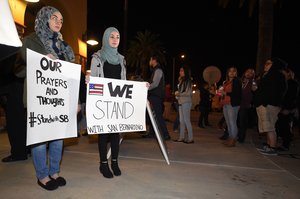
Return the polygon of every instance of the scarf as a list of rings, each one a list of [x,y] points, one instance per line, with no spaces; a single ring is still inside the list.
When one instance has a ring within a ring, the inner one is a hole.
[[[114,48],[109,45],[109,38],[111,33],[114,32],[119,32],[116,28],[112,27],[108,27],[104,32],[102,40],[102,46],[100,50],[100,54],[102,59],[113,65],[117,65],[120,64],[120,60],[118,50],[117,48]]]
[[[53,55],[57,58],[63,60],[69,61],[70,62],[74,62],[75,58],[74,53],[71,47],[64,41],[63,42],[62,34],[59,32],[55,32],[50,29],[49,25],[49,21],[54,12],[59,12],[56,8],[49,6],[43,6],[45,7],[41,8],[37,14],[35,21],[35,31],[38,36],[43,44],[47,52]]]

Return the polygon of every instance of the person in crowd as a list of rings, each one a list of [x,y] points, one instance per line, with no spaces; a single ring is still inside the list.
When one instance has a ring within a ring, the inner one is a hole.
[[[175,110],[176,115],[175,120],[173,122],[173,132],[177,133],[178,131],[179,133],[179,127],[180,123],[179,118],[179,108],[177,96],[176,98],[174,95],[172,105],[174,112]]]
[[[281,146],[278,147],[277,150],[284,151],[288,151],[290,147],[290,144],[293,139],[293,131],[292,133],[294,119],[297,112],[297,101],[299,93],[299,83],[295,80],[294,76],[294,72],[289,68],[285,68],[282,72],[284,75],[287,81],[287,92],[285,93],[283,103],[280,111],[278,115],[278,119],[276,123],[276,132],[278,136],[282,138],[282,142]]]
[[[238,141],[239,143],[243,143],[245,141],[247,128],[248,128],[248,123],[249,115],[251,114],[251,110],[253,103],[252,104],[253,96],[253,90],[256,89],[255,74],[255,70],[252,68],[248,68],[244,73],[241,78],[242,84],[242,91],[241,102],[240,107],[238,113]]]
[[[86,90],[85,77],[85,73],[82,71],[81,70],[79,93],[79,105],[80,109],[77,115],[77,127],[78,137],[82,136],[80,135],[86,136],[88,135],[87,131],[86,116],[86,111],[85,113],[86,107],[85,109],[86,103]],[[84,132],[81,134],[82,130]]]
[[[102,40],[102,45],[101,49],[96,52],[92,55],[91,66],[91,71],[90,75],[96,77],[101,77],[117,79],[126,80],[126,74],[125,59],[123,55],[118,52],[118,48],[120,41],[120,34],[117,28],[113,27],[108,27],[104,32]],[[113,175],[117,176],[121,176],[121,171],[118,163],[119,149],[120,133],[105,133],[103,134],[98,134],[98,145],[100,160],[100,165],[99,169],[101,174],[106,178],[113,178]],[[113,172],[112,174],[108,164],[107,154],[108,150],[108,143],[110,143],[111,151],[111,168]],[[90,82],[89,81],[89,75],[86,75],[86,83]]]
[[[22,71],[26,71],[26,49],[28,48],[39,53],[47,56],[52,59],[58,59],[70,62],[75,62],[75,57],[72,48],[62,38],[62,34],[60,33],[63,23],[63,16],[59,10],[50,6],[44,6],[38,12],[35,21],[34,32],[25,37],[23,41],[23,45],[20,51],[20,59],[18,63],[24,62],[23,69],[20,64],[17,71],[16,69],[16,74],[21,75]],[[59,175],[63,149],[63,139],[59,139],[41,143],[35,144],[31,146],[31,154],[36,173],[37,181],[38,185],[47,190],[54,190],[61,186],[66,185],[66,180]],[[24,102],[25,107],[27,107],[26,102]],[[28,93],[24,92],[25,96]]]
[[[300,94],[298,94],[296,102],[297,108],[294,119],[294,122],[293,123],[294,127],[297,127],[299,136],[300,134]],[[297,78],[296,74],[294,78],[295,80],[296,81],[297,81],[299,85],[299,89],[300,87],[300,80],[298,76]]]
[[[230,147],[234,147],[236,143],[237,139],[238,130],[237,123],[238,111],[240,106],[241,98],[241,94],[242,90],[241,83],[237,76],[237,68],[235,67],[229,67],[227,70],[226,75],[226,79],[223,84],[222,89],[219,89],[219,93],[220,92],[222,96],[221,98],[221,102],[223,106],[223,112],[226,123],[228,130],[229,137],[228,138],[224,143],[224,145]]]
[[[7,101],[7,97],[5,96],[5,92],[3,91],[1,87],[3,86],[0,84],[1,85],[0,88],[0,134],[1,132],[6,130],[6,115],[5,113],[7,109],[6,110]]]
[[[205,128],[205,126],[210,126],[209,122],[208,121],[208,117],[211,105],[211,100],[210,98],[211,94],[209,90],[209,85],[207,82],[203,82],[200,86],[200,96],[199,109],[200,113],[198,122],[198,126],[201,128]]]
[[[191,74],[190,70],[188,66],[184,66],[180,68],[179,75],[179,80],[178,89],[175,93],[175,94],[178,99],[179,111],[180,129],[180,133],[179,138],[174,141],[179,142],[184,142],[188,144],[193,143],[194,143],[193,136],[193,131],[191,123],[191,118],[192,96],[192,81]],[[185,136],[185,131],[187,128],[187,136]]]
[[[149,60],[149,64],[152,69],[152,74],[149,82],[148,95],[148,100],[155,114],[158,123],[158,127],[161,131],[164,140],[170,140],[171,138],[168,131],[165,120],[164,121],[163,114],[163,102],[165,98],[165,79],[163,70],[162,66],[159,61],[159,57],[156,55],[152,55]],[[154,132],[152,124],[151,124],[149,129],[149,133],[143,136],[145,138],[153,138],[154,136]]]
[[[170,121],[170,119],[169,119],[171,114],[172,102],[172,95],[171,84],[169,83],[168,82],[165,86],[165,94],[164,103],[163,101],[164,107],[163,116],[166,121]]]
[[[221,99],[219,95],[217,95],[217,84],[215,83],[216,84],[212,84],[210,88],[212,89],[210,89],[211,97],[211,111],[220,112],[222,111],[222,108]]]
[[[264,67],[264,72],[259,80],[257,89],[255,91],[253,101],[254,105],[256,108],[258,119],[258,127],[259,133],[266,133],[267,141],[263,147],[258,149],[262,154],[267,155],[277,155],[277,149],[276,151],[277,143],[277,136],[275,126],[276,122],[278,118],[278,113],[280,112],[281,108],[287,88],[287,84],[284,76],[281,71],[283,69],[287,67],[287,63],[281,59],[277,58],[271,58],[266,61]]]
[[[6,122],[6,126],[5,126],[9,140],[10,146],[10,154],[1,160],[6,163],[24,160],[28,159],[27,155],[29,152],[29,147],[26,147],[26,115],[23,103],[24,77],[18,77],[14,75],[14,65],[16,57],[16,54],[14,54],[0,61],[0,94],[1,100],[5,115]]]
[[[219,120],[217,125],[219,129],[223,131],[223,135],[218,138],[221,140],[227,140],[229,136],[228,131],[228,130],[225,119],[224,114],[223,114],[220,120]]]

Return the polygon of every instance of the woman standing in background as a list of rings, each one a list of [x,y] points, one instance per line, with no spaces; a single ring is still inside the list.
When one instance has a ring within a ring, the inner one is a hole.
[[[192,97],[192,81],[190,69],[186,66],[184,66],[180,68],[179,74],[179,78],[178,91],[175,92],[175,96],[176,96],[178,100],[179,110],[180,130],[180,134],[178,139],[174,141],[180,142],[184,142],[188,144],[193,143],[194,143],[193,136],[193,131],[190,118],[191,118]],[[187,138],[185,135],[185,129],[187,129]]]

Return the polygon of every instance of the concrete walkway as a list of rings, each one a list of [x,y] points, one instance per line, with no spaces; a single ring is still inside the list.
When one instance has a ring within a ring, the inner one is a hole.
[[[166,163],[156,139],[142,138],[142,134],[136,133],[124,134],[124,140],[121,145],[119,162],[122,172],[121,176],[110,179],[104,178],[99,172],[99,160],[96,136],[87,136],[78,138],[66,139],[61,170],[61,175],[67,179],[67,185],[54,191],[46,191],[37,185],[34,168],[30,156],[28,160],[10,163],[0,163],[0,198],[5,199],[9,198],[14,199],[42,199],[90,199],[99,198],[122,199],[251,199],[300,199],[300,151],[299,132],[295,133],[295,140],[289,152],[278,156],[265,156],[259,153],[256,148],[264,141],[264,137],[259,137],[255,130],[249,128],[247,138],[245,143],[232,148],[225,147],[219,137],[224,133],[216,127],[217,121],[221,118],[221,113],[210,113],[210,120],[213,126],[202,129],[197,128],[198,112],[192,111],[192,118],[195,144],[178,143],[168,140],[166,144],[170,165]],[[6,132],[1,132],[0,137],[0,155],[1,159],[9,154],[10,147]],[[172,132],[172,123],[168,122],[168,127],[174,140],[179,134]],[[170,120],[174,119],[175,115],[171,115]]]

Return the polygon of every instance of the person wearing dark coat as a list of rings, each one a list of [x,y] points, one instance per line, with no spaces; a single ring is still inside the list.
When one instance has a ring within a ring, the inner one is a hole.
[[[297,100],[299,93],[299,82],[294,79],[294,74],[292,70],[288,68],[282,71],[287,81],[288,88],[286,93],[284,96],[284,98],[280,113],[278,115],[278,119],[276,123],[276,130],[277,136],[282,138],[282,142],[281,146],[276,149],[278,150],[282,150],[284,151],[289,150],[291,141],[292,141],[293,137],[292,129],[293,127],[293,123],[297,110]]]
[[[287,90],[287,84],[284,76],[281,71],[283,69],[287,67],[287,63],[281,59],[277,58],[272,58],[267,60],[264,66],[264,72],[262,76],[259,80],[257,89],[254,94],[253,103],[256,108],[258,119],[258,125],[259,133],[266,133],[267,139],[267,143],[259,150],[262,154],[267,155],[278,155],[276,150],[277,146],[277,137],[275,128],[275,124],[278,118],[278,114],[280,111],[284,100],[284,96]]]
[[[200,113],[198,122],[198,126],[201,128],[205,128],[205,126],[210,126],[209,121],[208,123],[208,118],[210,107],[210,99],[209,84],[206,82],[204,82],[200,87],[200,96],[199,109]]]

